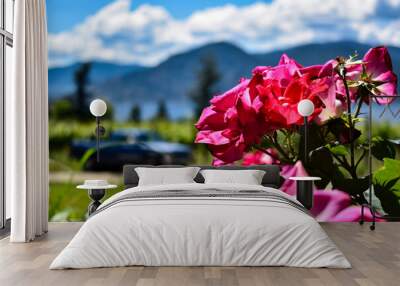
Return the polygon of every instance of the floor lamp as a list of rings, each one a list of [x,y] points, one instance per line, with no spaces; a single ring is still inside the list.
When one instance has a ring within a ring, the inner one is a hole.
[[[315,177],[303,177],[301,178],[296,178],[297,188],[297,192],[296,197],[307,209],[311,209],[313,205],[313,181],[320,179]],[[304,155],[303,162],[305,167],[307,167],[308,161],[308,119],[314,112],[314,105],[312,101],[308,99],[305,99],[300,101],[297,107],[298,112],[304,119],[304,130],[303,128],[304,134]]]

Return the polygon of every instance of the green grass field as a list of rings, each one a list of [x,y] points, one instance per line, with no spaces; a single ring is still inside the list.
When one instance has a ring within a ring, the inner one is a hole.
[[[52,221],[82,221],[86,219],[87,212],[87,208],[90,202],[90,198],[89,198],[86,190],[80,190],[76,189],[76,185],[71,183],[65,182],[67,183],[50,183],[49,211],[49,219]],[[122,184],[119,184],[119,187],[115,189],[107,191],[105,199],[122,190],[123,188]]]
[[[65,181],[50,182],[50,199],[49,218],[53,221],[81,221],[86,219],[87,207],[90,201],[86,191],[75,189],[77,182],[73,182],[72,175],[83,171],[80,161],[69,156],[69,147],[73,139],[80,139],[91,138],[94,134],[95,122],[85,123],[74,121],[57,121],[51,120],[49,124],[50,164],[50,172],[59,172],[67,174]],[[191,145],[193,152],[193,164],[210,164],[212,159],[204,146],[193,144],[195,133],[194,122],[189,120],[185,121],[172,122],[161,120],[138,123],[129,122],[123,123],[107,121],[102,123],[108,132],[103,140],[106,140],[109,132],[116,129],[123,128],[143,128],[157,131],[164,140]],[[121,186],[117,189],[108,191],[106,198],[122,190],[122,174],[120,182],[112,182]],[[103,179],[110,179],[106,177]]]
[[[94,138],[95,122],[85,123],[74,121],[57,121],[51,120],[49,124],[50,165],[50,171],[69,171],[73,170],[78,171],[83,168],[78,160],[74,159],[69,156],[69,147],[73,139],[81,139]],[[158,132],[164,140],[190,145],[193,150],[194,163],[203,164],[209,164],[211,161],[211,157],[206,150],[204,146],[193,143],[195,134],[194,121],[189,120],[173,122],[162,120],[156,121],[148,121],[140,123],[128,122],[123,123],[119,122],[106,121],[102,123],[107,130],[106,135],[102,139],[107,141],[107,137],[111,131],[121,128],[140,128],[147,129]]]

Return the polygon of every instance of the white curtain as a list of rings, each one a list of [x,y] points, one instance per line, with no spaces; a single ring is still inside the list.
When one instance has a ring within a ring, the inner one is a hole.
[[[15,0],[14,44],[13,91],[11,98],[6,98],[7,109],[6,114],[6,187],[11,188],[11,233],[10,242],[28,242],[43,234],[48,228],[48,104],[47,59],[47,29],[45,0]]]

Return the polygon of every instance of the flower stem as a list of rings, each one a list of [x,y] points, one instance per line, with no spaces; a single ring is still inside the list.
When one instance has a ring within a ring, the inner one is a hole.
[[[359,158],[357,162],[355,167],[357,168],[359,164],[360,164],[362,160],[365,156],[367,153],[367,151],[368,150],[364,149],[362,154]]]
[[[346,93],[347,105],[347,113],[349,124],[349,129],[350,151],[350,172],[352,177],[356,179],[357,177],[356,171],[355,168],[355,146],[353,138],[354,128],[352,115],[351,108],[351,104],[350,91],[347,83],[346,76],[346,72],[347,74],[346,68],[342,65],[342,69],[339,73],[344,85]]]
[[[359,114],[360,114],[363,101],[361,97],[359,100],[355,114],[355,118],[358,118]]]
[[[292,158],[290,158],[290,157],[280,145],[277,141],[277,137],[276,133],[272,136],[268,136],[269,140],[273,146],[284,158],[288,163],[294,163]]]

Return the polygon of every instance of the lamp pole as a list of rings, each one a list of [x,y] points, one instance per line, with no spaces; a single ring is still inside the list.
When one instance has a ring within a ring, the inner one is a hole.
[[[105,102],[100,99],[96,99],[91,102],[90,107],[90,111],[92,115],[96,118],[96,128],[95,132],[96,138],[96,160],[98,164],[100,161],[100,137],[104,135],[105,133],[105,129],[104,127],[100,125],[100,118],[105,114],[107,110],[107,106]]]
[[[308,162],[308,116],[304,116],[304,165],[307,166]]]
[[[100,161],[100,117],[98,116],[96,116],[96,154],[96,160],[98,164]]]
[[[297,108],[299,115],[303,117],[304,119],[304,128],[303,126],[304,134],[304,155],[303,162],[305,166],[308,164],[308,117],[312,115],[314,112],[314,108],[315,110],[314,104],[311,100],[307,99],[302,99],[298,104]]]

